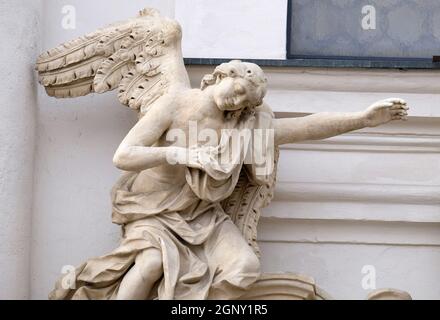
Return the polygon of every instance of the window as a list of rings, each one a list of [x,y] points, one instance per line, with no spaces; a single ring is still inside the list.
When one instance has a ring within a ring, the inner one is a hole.
[[[427,68],[438,67],[435,56],[440,56],[440,0],[425,0],[421,1],[411,0],[289,0],[288,11],[287,42],[287,58],[294,60],[304,60],[311,64],[317,64],[336,65],[352,64],[356,66],[401,67],[416,67]]]

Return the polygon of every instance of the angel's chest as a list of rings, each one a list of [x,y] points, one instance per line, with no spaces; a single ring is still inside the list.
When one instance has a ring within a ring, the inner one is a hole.
[[[217,108],[201,106],[201,107],[197,105],[192,108],[190,107],[183,108],[177,115],[177,119],[181,126],[188,125],[189,122],[197,122],[198,126],[205,128],[210,128],[214,129],[224,127],[227,123],[224,117],[222,112]]]
[[[201,145],[210,145],[215,146],[219,143],[223,130],[227,129],[232,125],[220,117],[195,114],[187,117],[181,117],[174,123],[172,132],[180,136],[180,140],[184,138],[188,146]]]

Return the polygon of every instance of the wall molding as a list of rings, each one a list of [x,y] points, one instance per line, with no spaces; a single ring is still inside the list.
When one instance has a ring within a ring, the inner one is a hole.
[[[354,183],[334,183],[312,182],[290,182],[278,181],[275,191],[275,201],[312,201],[329,202],[333,201],[386,203],[407,204],[430,205],[438,205],[440,210],[440,186],[420,185],[382,184]]]
[[[402,153],[440,153],[440,134],[410,134],[378,132],[357,132],[335,137],[329,139],[293,144],[282,146],[281,150],[300,150],[323,151],[340,151],[347,152],[351,151],[374,152],[378,152],[391,153],[395,152]]]
[[[277,219],[262,217],[259,225],[258,240],[261,243],[267,242],[298,243],[329,244],[335,244],[378,245],[417,246],[440,246],[440,223],[418,223],[396,222],[370,221],[326,220],[300,219]]]
[[[438,81],[440,74],[440,70],[391,70],[373,69],[367,70],[363,69],[317,68],[300,68],[262,67],[268,76],[269,91],[273,89],[282,90],[328,91],[343,92],[364,92],[368,93],[379,92],[411,93],[428,94],[440,94],[440,82]],[[216,65],[202,66],[191,65],[187,67],[192,78],[196,79],[200,77],[197,81],[200,82],[202,76],[207,73],[211,73]]]

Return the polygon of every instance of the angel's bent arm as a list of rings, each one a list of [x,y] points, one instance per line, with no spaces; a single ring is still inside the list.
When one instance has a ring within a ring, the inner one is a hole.
[[[304,117],[295,118],[275,119],[275,141],[276,145],[292,143],[308,140],[317,140],[327,138],[367,127],[374,127],[388,122],[392,120],[406,120],[407,112],[408,108],[404,100],[396,98],[391,98],[384,100],[378,101],[362,112],[344,113],[319,113]]]
[[[174,114],[172,106],[163,102],[157,103],[151,107],[149,111],[138,122],[130,131],[119,146],[113,158],[113,162],[117,168],[127,171],[140,171],[167,163],[167,153],[171,147],[152,147],[161,137],[171,124]]]

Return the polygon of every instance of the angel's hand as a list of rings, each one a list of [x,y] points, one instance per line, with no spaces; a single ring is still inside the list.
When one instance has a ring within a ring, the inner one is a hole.
[[[403,99],[395,98],[391,98],[376,102],[364,111],[364,115],[367,127],[375,127],[380,125],[385,124],[393,120],[407,120],[407,112],[409,108],[406,103]]]
[[[193,168],[198,169],[202,169],[202,166],[198,158],[198,148],[172,147],[168,147],[166,156],[168,164],[175,165],[184,165]]]

